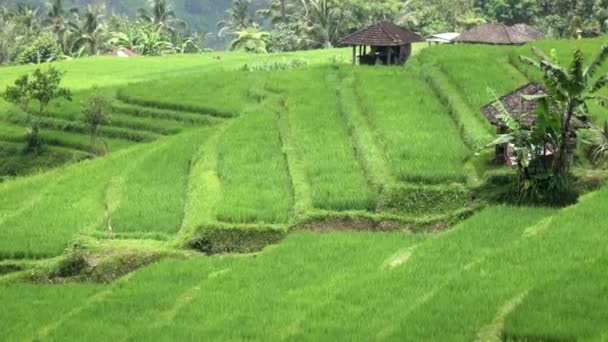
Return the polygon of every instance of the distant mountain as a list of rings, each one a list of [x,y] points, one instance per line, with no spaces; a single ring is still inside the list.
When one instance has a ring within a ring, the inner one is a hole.
[[[170,0],[175,11],[178,17],[186,21],[194,31],[201,33],[204,32],[212,32],[214,36],[209,38],[207,45],[214,48],[219,49],[225,48],[225,39],[219,39],[217,36],[217,23],[223,19],[225,11],[230,5],[233,0]],[[134,17],[138,8],[146,7],[146,0],[63,0],[64,7],[68,8],[75,7],[85,7],[89,5],[105,5],[108,13],[125,14],[131,17]],[[41,14],[45,12],[44,4],[47,0],[0,0],[3,5],[13,6],[17,4],[26,4],[41,7]],[[265,5],[269,0],[252,0],[253,6],[258,8]]]

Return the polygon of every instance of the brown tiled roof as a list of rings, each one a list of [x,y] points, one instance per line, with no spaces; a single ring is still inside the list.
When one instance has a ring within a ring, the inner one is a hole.
[[[358,45],[381,46],[400,46],[416,42],[420,42],[425,41],[423,37],[417,34],[404,29],[391,22],[383,21],[358,31],[346,37],[340,41],[340,45]]]
[[[531,95],[545,95],[547,90],[539,83],[533,82],[517,89],[509,94],[502,97],[500,99],[505,108],[513,117],[518,118],[522,116],[526,116],[521,120],[521,124],[526,127],[531,127],[536,121],[536,109],[539,102],[534,100],[530,101],[526,100],[521,96]],[[481,110],[484,116],[494,125],[501,125],[501,121],[498,116],[499,112],[494,106],[494,102],[482,107]]]
[[[531,26],[524,24],[520,24],[509,26],[502,24],[482,24],[474,28],[473,28],[459,36],[459,37],[454,40],[458,42],[471,43],[493,44],[502,45],[515,45],[524,44],[534,40],[538,40],[543,38],[542,34]]]

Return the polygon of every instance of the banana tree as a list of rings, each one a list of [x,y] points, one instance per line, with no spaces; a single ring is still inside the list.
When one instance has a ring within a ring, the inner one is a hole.
[[[499,135],[496,140],[486,146],[513,146],[513,151],[517,168],[517,191],[521,200],[528,198],[537,198],[542,195],[542,191],[547,188],[547,181],[551,181],[551,176],[544,166],[548,156],[553,154],[560,128],[559,118],[550,109],[549,102],[544,98],[538,99],[535,122],[530,128],[522,123],[533,112],[516,117],[510,114],[492,89],[487,90],[496,101],[492,104],[497,111],[497,117],[506,128],[506,133]],[[527,96],[523,97],[527,100],[532,100]]]
[[[604,44],[601,48],[599,53],[588,67],[584,67],[584,60],[582,51],[578,49],[574,52],[573,59],[569,67],[564,67],[558,64],[555,59],[548,56],[539,49],[534,48],[533,51],[537,59],[533,59],[525,56],[520,57],[521,61],[542,71],[544,78],[544,83],[548,94],[544,96],[537,96],[536,99],[546,101],[550,108],[559,116],[559,133],[556,138],[555,146],[556,150],[553,165],[553,173],[563,186],[567,186],[572,162],[572,157],[569,152],[569,148],[576,137],[573,127],[574,118],[584,122],[588,122],[589,111],[587,104],[591,101],[595,101],[604,107],[608,107],[608,98],[601,95],[598,92],[608,84],[608,73],[597,78],[597,74],[608,56],[608,44]]]

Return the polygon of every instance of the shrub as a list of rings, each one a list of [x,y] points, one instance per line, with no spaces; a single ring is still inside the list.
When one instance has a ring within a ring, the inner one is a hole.
[[[16,61],[19,64],[37,64],[54,61],[62,57],[63,56],[61,48],[53,34],[49,33],[43,33],[38,37],[21,52]]]

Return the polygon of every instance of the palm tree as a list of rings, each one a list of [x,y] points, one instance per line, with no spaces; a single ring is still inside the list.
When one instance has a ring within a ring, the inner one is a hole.
[[[289,23],[297,12],[299,6],[295,1],[291,0],[272,0],[268,8],[257,11],[258,15],[263,17],[269,19],[272,25],[283,24]]]
[[[596,79],[596,75],[602,65],[608,57],[608,44],[605,44],[591,64],[585,69],[583,54],[579,48],[574,52],[573,59],[569,68],[562,67],[539,49],[532,49],[539,60],[535,60],[521,55],[522,62],[534,66],[544,73],[544,83],[549,95],[540,97],[549,102],[549,107],[558,109],[556,114],[559,118],[559,134],[556,138],[557,146],[553,168],[553,172],[560,184],[557,185],[567,185],[569,173],[569,168],[572,162],[571,154],[572,138],[572,125],[574,117],[586,123],[588,119],[588,110],[587,103],[592,100],[597,101],[600,105],[608,107],[608,98],[602,96],[597,93],[608,84],[608,73]]]
[[[141,8],[138,11],[138,18],[141,20],[152,23],[161,25],[169,31],[174,31],[174,25],[179,21],[176,16],[175,12],[171,3],[167,2],[167,0],[148,0],[147,2],[149,9]]]
[[[231,32],[232,33],[245,30],[251,27],[257,27],[257,24],[253,20],[250,8],[251,0],[233,0],[230,7],[225,11],[225,19],[218,23],[219,35],[221,36],[227,32]]]
[[[33,8],[27,5],[19,4],[15,10],[9,11],[14,20],[25,29],[27,35],[28,35],[40,29],[40,22],[38,14],[38,8]]]
[[[88,50],[89,54],[97,54],[105,41],[105,26],[103,10],[102,8],[92,8],[90,5],[82,16],[75,12],[73,16],[74,20],[67,23],[68,30],[70,31],[70,45],[69,49],[70,53],[79,55]]]
[[[348,9],[344,8],[335,0],[300,0],[304,11],[304,17],[307,22],[307,29],[309,37],[314,45],[326,48],[329,48],[335,45],[348,28],[348,22],[352,18],[352,14]]]
[[[64,9],[62,0],[55,0],[51,2],[47,2],[46,5],[48,11],[46,19],[43,21],[44,25],[49,26],[54,34],[57,36],[60,44],[64,53],[67,54],[69,53],[68,38],[68,31],[67,16],[78,12],[77,8],[73,8],[68,11]]]

